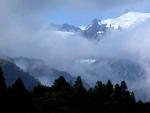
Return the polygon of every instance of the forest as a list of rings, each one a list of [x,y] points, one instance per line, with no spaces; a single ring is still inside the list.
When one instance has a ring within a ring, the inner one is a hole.
[[[118,84],[113,85],[111,81],[110,80],[105,84],[100,81],[96,81],[95,87],[91,88],[85,88],[82,79],[79,75],[76,79],[74,83],[70,82],[67,82],[63,76],[63,75],[56,79],[51,87],[40,85],[42,84],[40,84],[32,89],[34,90],[29,91],[25,88],[23,83],[21,79],[19,77],[16,81],[12,86],[7,86],[4,78],[2,69],[0,67],[0,113],[8,113],[12,112],[13,113],[130,113],[128,112],[135,113],[150,113],[150,103],[148,102],[137,101],[135,98],[134,92],[128,90],[128,89],[127,85],[125,81],[122,81]]]

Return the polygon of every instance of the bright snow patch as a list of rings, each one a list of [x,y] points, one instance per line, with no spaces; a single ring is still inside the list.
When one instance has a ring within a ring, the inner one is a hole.
[[[80,26],[78,27],[82,30],[85,30],[87,28],[84,26]]]
[[[82,59],[78,60],[80,63],[92,64],[96,62],[96,59]]]
[[[118,29],[119,27],[124,28],[128,28],[133,25],[137,23],[143,22],[149,19],[150,19],[150,13],[146,13],[132,12],[128,12],[124,14],[119,17],[111,19],[104,20],[100,21],[104,24],[107,24],[106,28],[107,27],[114,27],[114,29]]]
[[[99,31],[96,33],[101,34],[105,33],[103,32],[105,31]]]

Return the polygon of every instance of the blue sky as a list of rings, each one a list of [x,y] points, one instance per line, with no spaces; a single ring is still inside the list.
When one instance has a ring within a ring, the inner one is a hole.
[[[89,24],[94,18],[104,19],[111,18],[118,16],[122,13],[120,12],[110,12],[112,11],[105,13],[107,12],[103,13],[104,12],[90,11],[91,10],[84,12],[76,12],[74,13],[70,11],[64,9],[58,10],[57,9],[54,11],[50,11],[44,14],[46,15],[42,18],[47,22],[49,21],[50,22],[60,24],[66,23],[74,25],[76,25],[80,26]]]
[[[84,26],[90,23],[92,19],[96,18],[103,19],[113,18],[118,16],[122,14],[125,10],[143,12],[150,12],[150,0],[110,0],[70,0],[60,0],[61,2],[58,0],[55,1],[53,6],[49,5],[51,6],[48,5],[48,7],[41,11],[40,18],[45,22],[60,24],[66,23],[79,26]]]
[[[89,24],[90,21],[95,18],[104,19],[112,18],[120,15],[126,10],[133,11],[146,12],[150,12],[150,0],[13,0],[13,2],[10,0],[3,0],[5,1],[9,1],[8,3],[18,9],[16,9],[16,11],[21,13],[22,14],[30,14],[30,16],[33,15],[41,20],[41,22],[48,23],[52,23],[61,24],[66,23],[79,26],[81,25],[85,25]],[[11,4],[16,4],[14,5]]]
[[[103,19],[107,19],[114,18],[119,16],[127,10],[125,8],[123,12],[122,9],[120,12],[119,10],[113,11],[99,12],[95,11],[81,12],[77,13],[73,13],[70,11],[64,9],[58,10],[57,9],[54,11],[44,12],[43,14],[44,16],[42,17],[43,21],[51,23],[62,24],[67,23],[72,25],[83,26],[84,26],[90,23],[93,19],[97,18],[103,20]],[[133,9],[135,10],[130,9],[129,11],[144,12],[145,12],[149,13],[150,11],[150,10],[137,10]]]

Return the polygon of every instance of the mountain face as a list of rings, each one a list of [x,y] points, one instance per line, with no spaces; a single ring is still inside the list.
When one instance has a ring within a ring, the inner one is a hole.
[[[13,63],[9,61],[0,59],[0,65],[2,68],[6,82],[8,86],[12,85],[18,78],[21,78],[22,79],[24,84],[26,88],[30,90],[31,89],[35,86],[39,84],[39,81],[34,78],[27,73],[22,70],[17,66]]]
[[[42,84],[47,85],[52,85],[55,79],[56,79],[60,76],[64,76],[66,80],[70,82],[70,81],[74,81],[76,79],[74,78],[70,75],[70,74],[63,71],[60,71],[52,68],[44,63],[45,62],[39,59],[30,59],[22,57],[17,57],[19,58],[14,58],[12,59],[15,64],[19,67],[26,72],[27,72],[32,76],[40,81]]]
[[[148,20],[150,20],[150,13],[146,13],[132,12],[125,12],[125,13],[118,17],[112,19],[108,19],[104,20],[95,19],[84,29],[86,30],[82,30],[84,36],[85,36],[91,39],[95,39],[99,38],[98,39],[103,37],[107,32],[107,31],[111,31],[113,32],[115,30],[122,30],[127,29],[135,25],[137,25]]]
[[[150,20],[150,13],[146,13],[132,12],[126,12],[122,14],[122,15],[115,18],[103,20],[96,19],[92,20],[92,22],[87,26],[83,28],[85,29],[80,29],[80,27],[76,27],[72,25],[67,24],[59,25],[54,24],[50,25],[54,27],[51,27],[61,31],[74,32],[74,33],[76,32],[80,33],[85,37],[89,39],[98,39],[98,40],[102,38],[103,38],[103,36],[108,32],[106,31],[111,31],[113,32],[115,30],[122,30],[127,29],[135,25],[139,24],[148,20]]]
[[[90,24],[83,30],[82,31],[83,36],[87,37],[88,38],[94,38],[94,39],[98,37],[102,37],[105,33],[107,30],[106,24],[102,24],[101,21],[102,20],[95,19],[90,23],[92,24]]]
[[[73,32],[81,32],[81,29],[78,27],[72,25],[66,24],[58,25],[54,24],[50,24],[50,29],[59,30],[60,31]]]

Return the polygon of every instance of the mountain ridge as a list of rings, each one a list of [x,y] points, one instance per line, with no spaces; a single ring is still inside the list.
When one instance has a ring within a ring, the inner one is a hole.
[[[78,33],[80,32],[82,36],[83,36],[89,39],[100,39],[108,32],[106,31],[111,31],[122,30],[127,29],[133,26],[146,21],[149,20],[150,20],[150,13],[136,12],[131,11],[127,11],[125,12],[119,16],[113,18],[107,19],[102,19],[104,20],[98,19],[96,18],[91,21],[91,23],[86,26],[77,26],[66,24],[59,25],[53,24],[51,24],[53,29],[55,30],[70,32],[74,32],[74,33],[78,32]]]

